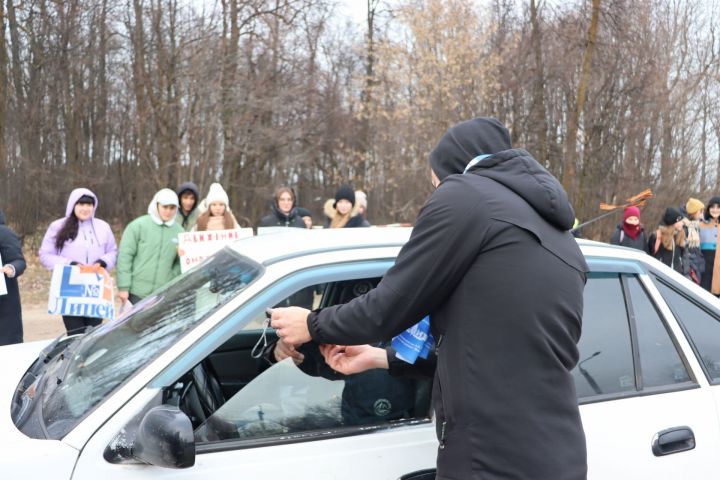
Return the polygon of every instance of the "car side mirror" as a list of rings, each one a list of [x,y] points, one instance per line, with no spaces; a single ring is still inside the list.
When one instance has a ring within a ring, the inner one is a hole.
[[[156,466],[179,469],[192,467],[195,462],[195,440],[191,422],[187,415],[176,407],[162,405],[154,407],[147,412],[139,425],[136,437],[131,447],[131,456],[142,462]]]
[[[122,429],[106,448],[103,455],[106,461],[115,464],[134,464],[140,462],[166,468],[188,468],[193,466],[195,462],[195,440],[191,422],[185,413],[176,407],[168,405],[160,405],[152,408],[143,415],[137,417]]]

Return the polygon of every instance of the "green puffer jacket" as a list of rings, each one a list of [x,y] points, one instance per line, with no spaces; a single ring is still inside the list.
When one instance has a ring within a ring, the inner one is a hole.
[[[185,230],[176,222],[159,224],[149,213],[134,220],[126,227],[121,240],[117,262],[117,282],[118,290],[127,291],[142,298],[146,297],[181,273],[179,259],[177,254],[178,234]]]

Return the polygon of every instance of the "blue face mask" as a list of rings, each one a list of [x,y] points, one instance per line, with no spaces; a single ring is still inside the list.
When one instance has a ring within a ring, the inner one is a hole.
[[[476,165],[481,161],[487,158],[493,156],[490,154],[484,154],[478,156],[474,158],[468,163],[463,172],[463,174],[467,173],[470,169]]]

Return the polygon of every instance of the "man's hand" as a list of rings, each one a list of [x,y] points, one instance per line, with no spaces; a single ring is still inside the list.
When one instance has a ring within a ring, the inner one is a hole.
[[[389,368],[386,351],[384,349],[368,345],[350,346],[326,345],[321,345],[319,348],[327,364],[334,370],[346,375],[363,372],[367,370],[380,368],[385,369]]]
[[[275,345],[273,352],[274,357],[276,362],[280,362],[284,360],[289,357],[292,358],[293,362],[298,365],[304,361],[304,355],[296,350],[295,347],[286,343],[280,338]]]
[[[129,292],[127,291],[118,291],[117,297],[124,303],[128,301],[129,299]]]
[[[6,275],[9,278],[13,278],[15,274],[15,271],[13,267],[9,265],[6,265],[2,267],[2,273]]]
[[[298,307],[288,307],[286,308],[278,308],[272,309],[271,324],[280,339],[284,341],[286,344],[299,346],[312,340],[307,325],[307,320],[310,310]]]

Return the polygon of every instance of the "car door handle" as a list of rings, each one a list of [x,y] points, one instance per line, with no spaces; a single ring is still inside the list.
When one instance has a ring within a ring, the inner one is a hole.
[[[425,469],[422,470],[406,474],[401,477],[397,480],[434,480],[436,476],[436,469]]]
[[[696,444],[694,434],[691,428],[686,426],[680,426],[661,431],[655,434],[652,441],[652,451],[655,456],[662,456],[694,449]]]

